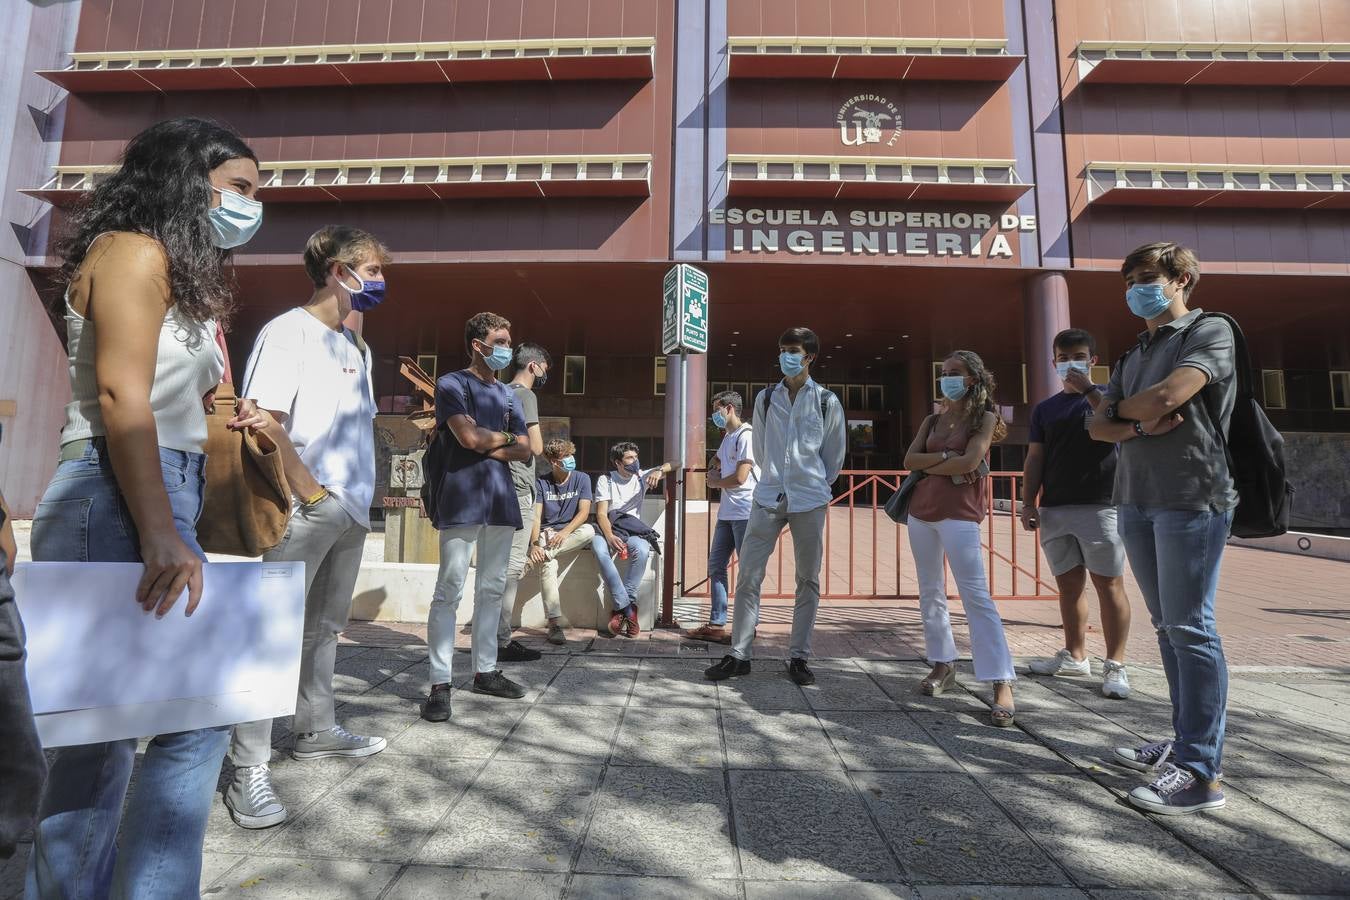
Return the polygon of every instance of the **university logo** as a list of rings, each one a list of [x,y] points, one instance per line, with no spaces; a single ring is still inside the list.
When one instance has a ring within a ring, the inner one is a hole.
[[[884,143],[888,147],[895,146],[901,133],[901,118],[897,107],[885,97],[873,94],[860,94],[851,98],[841,106],[836,115],[836,122],[839,126],[841,142],[846,146],[858,146]]]

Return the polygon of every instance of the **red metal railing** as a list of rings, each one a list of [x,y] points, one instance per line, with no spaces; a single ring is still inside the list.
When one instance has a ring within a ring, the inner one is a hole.
[[[882,507],[908,473],[904,470],[845,470],[826,519],[821,594],[824,599],[918,599],[918,589],[904,526],[892,523]],[[1021,486],[1021,472],[992,472],[990,477],[989,508],[983,527],[983,546],[987,553],[989,582],[995,600],[1054,600],[1059,595],[1044,561],[1036,534],[1023,530],[1016,512]],[[710,589],[706,565],[716,519],[716,502],[698,501],[676,504],[687,481],[668,485],[667,527],[668,547],[663,612],[673,611],[673,597],[708,597]],[[767,599],[790,599],[793,595],[793,576],[787,569],[791,564],[790,535],[785,528],[767,572],[762,596]],[[728,571],[728,589],[734,593],[735,558]],[[676,517],[682,539],[674,546]],[[686,469],[686,477],[705,469]]]

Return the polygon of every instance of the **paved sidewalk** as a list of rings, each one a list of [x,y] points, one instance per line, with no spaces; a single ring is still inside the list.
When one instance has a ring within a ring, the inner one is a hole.
[[[1216,813],[1172,821],[1138,814],[1119,798],[1141,778],[1106,761],[1108,748],[1164,735],[1169,721],[1165,685],[1156,669],[1134,669],[1134,699],[1108,702],[1090,680],[1024,678],[1018,686],[1019,729],[988,727],[983,696],[963,673],[963,688],[936,700],[914,694],[923,664],[895,659],[820,659],[817,686],[799,690],[784,677],[781,660],[757,659],[752,676],[714,685],[700,677],[707,658],[634,657],[594,651],[550,654],[539,662],[508,667],[530,690],[523,702],[456,693],[451,724],[422,723],[415,712],[428,675],[424,649],[348,646],[339,650],[339,718],[349,729],[388,736],[390,749],[368,760],[273,761],[279,789],[291,808],[290,822],[262,832],[237,829],[218,802],[207,839],[204,898],[746,898],[1070,898],[1227,897],[1346,894],[1350,869],[1350,677],[1336,672],[1234,673],[1226,760],[1229,807]],[[0,868],[0,897],[14,893],[20,861]],[[280,747],[287,737],[283,721],[274,734]]]

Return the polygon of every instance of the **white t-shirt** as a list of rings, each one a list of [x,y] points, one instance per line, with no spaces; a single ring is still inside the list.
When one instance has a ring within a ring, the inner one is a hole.
[[[732,476],[741,462],[748,461],[752,463],[751,471],[745,482],[737,488],[722,488],[718,514],[718,520],[736,521],[749,519],[753,497],[759,474],[758,466],[754,465],[752,431],[749,423],[744,423],[738,429],[725,435],[717,452],[717,458],[723,478]]]
[[[643,470],[639,476],[630,476],[626,482],[620,480],[622,474],[614,470],[597,477],[594,485],[593,498],[596,503],[604,501],[609,503],[609,516],[628,512],[640,516],[642,502],[646,491],[644,480],[646,476],[652,472],[661,470],[659,466]]]
[[[256,401],[262,408],[287,414],[286,429],[305,466],[359,525],[369,528],[369,511],[375,488],[374,419],[376,407],[370,372],[372,363],[368,346],[364,355],[344,333],[330,329],[302,308],[295,308],[270,321],[259,334],[247,364],[243,384],[243,396]]]

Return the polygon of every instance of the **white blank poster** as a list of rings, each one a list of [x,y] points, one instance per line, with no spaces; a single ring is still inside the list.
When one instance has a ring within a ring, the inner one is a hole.
[[[191,617],[185,616],[186,592],[162,620],[141,610],[134,595],[143,569],[139,563],[20,563],[15,572],[14,588],[27,635],[27,676],[40,736],[47,747],[147,736],[293,714],[304,620],[304,563],[206,563],[202,601]]]

